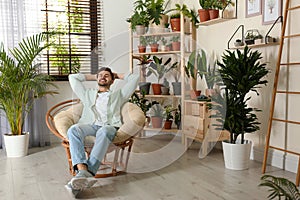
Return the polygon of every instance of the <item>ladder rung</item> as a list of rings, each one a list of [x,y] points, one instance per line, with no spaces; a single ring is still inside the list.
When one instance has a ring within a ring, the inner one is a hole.
[[[281,63],[280,65],[284,66],[295,65],[300,65],[300,62],[293,62],[291,63]]]
[[[290,94],[300,94],[300,92],[290,91],[277,91],[277,93]]]
[[[286,120],[275,118],[271,118],[275,121],[277,121],[289,123],[296,124],[300,125],[300,122],[296,121]]]
[[[299,153],[292,151],[281,148],[280,148],[273,146],[268,146],[271,148],[285,152],[300,156],[300,153]]]
[[[300,6],[297,6],[293,7],[287,9],[289,10],[293,10],[300,9]]]
[[[293,35],[289,35],[283,36],[283,38],[287,38],[300,37],[300,34],[295,34]]]

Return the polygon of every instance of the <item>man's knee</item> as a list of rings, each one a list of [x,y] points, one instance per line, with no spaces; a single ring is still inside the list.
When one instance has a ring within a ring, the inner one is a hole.
[[[116,132],[116,131],[115,127],[108,125],[106,125],[101,128],[102,130],[105,134],[107,138],[112,141],[114,139]]]

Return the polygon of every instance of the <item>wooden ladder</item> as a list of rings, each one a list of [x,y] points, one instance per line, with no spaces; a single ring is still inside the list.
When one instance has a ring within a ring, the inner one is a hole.
[[[295,6],[291,6],[291,4],[290,0],[286,0],[285,8],[284,12],[282,28],[280,44],[277,62],[273,89],[269,120],[268,125],[268,131],[266,137],[266,144],[264,153],[264,157],[262,169],[262,173],[265,173],[266,169],[267,160],[268,152],[270,148],[287,153],[299,156],[298,167],[296,181],[296,185],[299,186],[300,172],[300,153],[295,151],[287,150],[287,148],[282,148],[270,145],[270,138],[272,126],[272,122],[274,121],[281,122],[288,124],[289,123],[293,124],[300,125],[300,122],[286,119],[282,119],[274,118],[274,112],[276,96],[277,94],[296,95],[300,94],[300,92],[285,90],[287,91],[281,91],[277,89],[278,85],[280,69],[282,67],[291,67],[300,66],[300,62],[290,62],[282,63],[281,58],[282,60],[282,55],[283,47],[288,43],[283,41],[298,37],[300,38],[300,34],[296,34],[286,35],[285,34],[287,23],[287,22],[290,17],[291,12],[294,10],[300,9],[300,5]],[[290,28],[293,24],[289,24]],[[288,50],[289,52],[289,48],[285,48]],[[294,22],[294,27],[296,25]]]

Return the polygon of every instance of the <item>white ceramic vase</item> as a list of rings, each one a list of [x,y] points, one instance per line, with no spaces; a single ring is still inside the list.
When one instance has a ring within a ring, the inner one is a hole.
[[[250,158],[251,148],[252,142],[248,140],[245,140],[245,144],[241,144],[238,140],[236,144],[229,143],[228,141],[222,141],[223,153],[224,158],[225,166],[227,169],[238,170],[244,170],[249,168],[249,164]]]
[[[28,132],[21,135],[12,135],[6,134],[4,135],[4,139],[6,151],[7,157],[23,157],[27,155],[28,154],[29,138],[29,134]]]

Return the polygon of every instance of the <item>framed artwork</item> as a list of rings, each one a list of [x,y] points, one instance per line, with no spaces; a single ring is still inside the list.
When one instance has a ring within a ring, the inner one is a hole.
[[[262,24],[270,24],[274,23],[279,16],[281,16],[281,12],[282,0],[263,0],[263,4],[262,8],[263,12],[263,19]]]
[[[246,0],[246,17],[250,17],[260,15],[261,13],[261,0]]]

